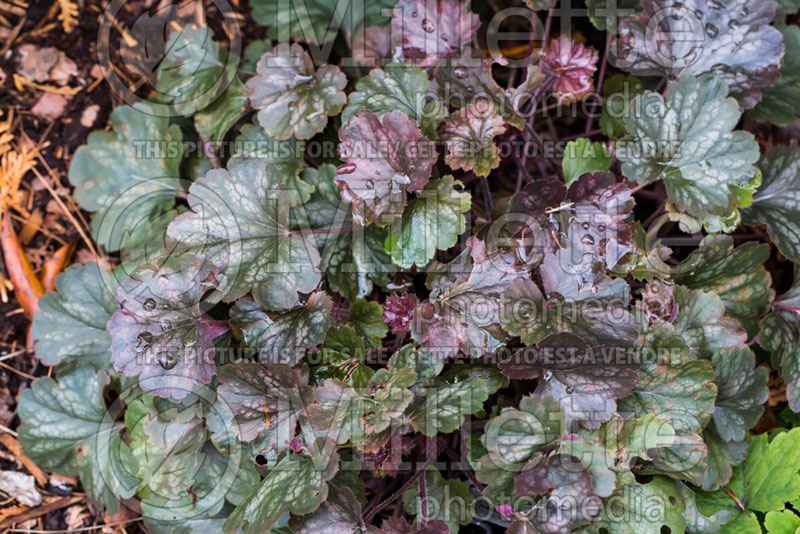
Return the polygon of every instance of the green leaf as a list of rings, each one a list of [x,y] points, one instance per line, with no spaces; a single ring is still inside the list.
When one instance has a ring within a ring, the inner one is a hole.
[[[247,102],[250,94],[248,88],[236,77],[224,93],[209,106],[194,115],[195,126],[199,134],[204,138],[216,143],[223,141],[227,132],[234,126],[247,110]]]
[[[220,268],[228,280],[223,297],[230,302],[252,290],[254,298],[261,304],[272,309],[285,309],[293,306],[297,300],[297,293],[311,293],[321,279],[317,269],[320,259],[317,249],[299,234],[288,230],[289,214],[288,190],[281,188],[282,177],[275,167],[254,158],[234,158],[228,162],[228,170],[214,169],[192,184],[189,193],[189,203],[192,210],[177,217],[167,229],[167,236],[179,249],[196,252]]]
[[[764,410],[763,404],[769,397],[767,386],[768,374],[765,368],[756,366],[755,355],[748,349],[736,349],[732,350],[722,350],[715,353],[712,360],[718,392],[713,417],[716,428],[723,439],[729,441],[738,441],[744,439],[748,430],[754,426]]]
[[[293,206],[309,201],[311,195],[315,189],[314,185],[308,183],[301,179],[300,174],[303,169],[303,157],[305,144],[295,138],[279,141],[268,135],[259,124],[246,124],[241,129],[240,135],[235,140],[237,152],[233,155],[259,158],[268,164],[274,164],[283,177],[283,184],[289,191],[289,199]]]
[[[594,532],[603,531],[613,534],[660,534],[668,530],[673,534],[681,534],[685,533],[684,504],[676,483],[668,477],[658,476],[645,484],[638,483],[632,473],[623,473],[617,476],[617,488],[612,496],[605,501],[600,517],[592,523],[591,528]]]
[[[363,338],[349,325],[343,325],[336,328],[330,328],[327,333],[321,351],[321,365],[312,370],[315,384],[322,384],[325,379],[334,378],[351,385],[356,388],[368,388],[374,374],[373,370],[363,362],[367,353],[366,345]]]
[[[717,388],[714,384],[714,371],[709,361],[689,361],[677,359],[674,351],[669,351],[667,357],[662,356],[656,360],[643,363],[639,370],[639,381],[630,396],[618,401],[619,412],[631,412],[640,417],[651,414],[671,420],[678,433],[696,433],[701,431],[710,420],[717,394]],[[657,345],[646,342],[645,347],[663,347],[666,345]]]
[[[334,439],[340,445],[344,444],[351,440],[355,442],[364,438],[365,434],[363,425],[359,419],[366,410],[367,401],[351,386],[339,380],[329,379],[324,381],[323,386],[316,388],[317,402],[308,407],[309,420],[315,429],[324,433],[330,439]]]
[[[479,412],[482,408],[489,395],[485,382],[482,378],[475,378],[471,380],[448,383],[435,378],[429,386],[417,390],[414,402],[409,408],[407,415],[410,422],[414,429],[428,436],[435,436],[439,433],[449,433],[459,429],[464,422],[464,416]]]
[[[468,485],[462,481],[457,479],[450,480],[444,479],[438,469],[430,466],[425,473],[425,484],[428,516],[424,519],[420,517],[420,521],[427,521],[441,520],[446,522],[451,532],[455,534],[459,531],[459,525],[466,525],[472,522],[472,498]],[[416,482],[402,495],[403,505],[407,512],[415,516],[421,516],[420,489],[420,482]]]
[[[725,307],[726,314],[742,323],[749,336],[754,336],[757,331],[759,319],[767,312],[775,295],[771,287],[771,277],[763,266],[770,254],[769,247],[764,244],[750,242],[734,248],[733,238],[729,236],[707,236],[701,243],[699,248],[695,250],[678,266],[672,269],[671,277],[676,283],[693,290],[703,290],[713,292],[720,297]]]
[[[240,532],[247,534],[262,534],[270,531],[280,517],[288,511],[296,515],[304,515],[314,512],[326,499],[328,492],[327,481],[331,480],[338,469],[338,456],[334,451],[326,459],[323,445],[313,458],[305,455],[290,455],[284,458],[269,472],[255,492],[233,510],[224,523],[223,530],[224,534],[234,534]]]
[[[702,515],[697,509],[695,492],[686,485],[682,483],[677,483],[685,504],[685,508],[683,514],[686,524],[688,532],[699,534],[712,534],[718,532],[723,524],[729,520],[734,513],[726,510],[722,510],[709,516]]]
[[[363,337],[368,348],[372,349],[379,348],[382,340],[386,335],[388,331],[388,326],[382,321],[383,308],[378,302],[369,302],[362,298],[351,303],[349,313],[349,319],[356,332]]]
[[[607,148],[598,142],[592,142],[585,138],[579,138],[579,139],[568,142],[565,148],[562,164],[562,168],[565,178],[567,188],[581,176],[586,173],[593,174],[596,172],[605,172],[609,170],[612,162],[612,158],[610,153]]]
[[[116,283],[96,262],[83,265],[74,265],[59,275],[56,281],[56,290],[41,297],[31,330],[31,335],[36,343],[37,357],[47,365],[57,365],[63,361],[74,361],[89,364],[99,369],[109,368],[111,337],[105,327],[117,307],[114,298]]]
[[[616,74],[604,81],[603,88],[604,103],[599,123],[604,135],[612,139],[618,138],[627,132],[624,119],[629,112],[629,106],[633,99],[644,91],[642,83],[638,78],[631,76],[625,76],[621,74]],[[595,3],[590,0],[591,5]]]
[[[372,451],[379,450],[392,435],[386,431],[398,426],[403,419],[404,411],[414,399],[414,395],[409,388],[415,384],[417,377],[413,369],[409,368],[380,369],[374,374],[368,387],[357,391],[348,385],[338,380],[327,379],[321,387],[317,388],[317,402],[308,407],[309,419],[315,429],[341,444],[351,440],[356,444],[368,437],[373,442],[367,442],[364,446]]]
[[[800,97],[800,44],[800,27],[793,25],[775,26],[782,34],[786,50],[780,70],[780,79],[770,86],[762,89],[762,100],[747,114],[751,118],[763,122],[768,121],[778,126],[786,126],[799,120],[800,114],[792,103],[797,101]],[[791,10],[795,14],[800,6],[794,5]],[[783,2],[775,2],[779,5]]]
[[[417,348],[412,343],[404,346],[394,353],[389,360],[388,364],[390,368],[408,368],[413,369],[417,376],[417,383],[411,388],[415,393],[420,387],[429,385],[433,379],[441,373],[444,367],[444,360],[435,354],[422,348]],[[458,369],[464,367],[462,364]]]
[[[684,474],[689,481],[707,491],[712,491],[728,483],[732,475],[734,466],[740,464],[746,456],[748,443],[746,440],[738,441],[724,441],[717,430],[713,420],[701,435],[708,452],[706,457],[701,459],[696,465]]]
[[[273,318],[268,315],[267,310],[248,298],[239,299],[231,310],[231,326],[240,331],[245,346],[257,350],[258,358],[262,363],[284,363],[294,366],[309,352],[321,344],[330,323],[330,314],[332,307],[332,300],[323,292],[316,292],[309,297],[307,303],[277,315]]]
[[[21,395],[17,411],[23,423],[19,429],[19,440],[26,455],[40,466],[68,476],[79,476],[82,484],[91,501],[106,508],[111,515],[117,511],[120,499],[132,497],[139,482],[136,476],[136,461],[127,445],[120,438],[121,424],[115,422],[107,413],[103,396],[110,377],[103,371],[97,371],[89,367],[77,367],[60,374],[58,383],[50,378],[38,378]]]
[[[796,534],[800,528],[800,517],[793,510],[785,510],[781,511],[775,511],[769,512],[765,515],[764,524],[768,534]]]
[[[452,113],[442,124],[439,129],[440,139],[447,147],[446,164],[453,170],[473,171],[476,175],[485,177],[500,164],[499,148],[492,142],[495,136],[503,134],[506,130],[505,122],[502,116],[493,112],[491,108],[483,110],[481,105],[471,104]]]
[[[369,295],[372,291],[373,284],[386,285],[395,268],[385,250],[386,231],[374,225],[365,227],[356,226],[351,231],[343,228],[350,219],[349,206],[342,198],[334,180],[336,169],[332,165],[324,164],[318,169],[305,169],[301,177],[315,190],[310,200],[301,206],[295,206],[292,211],[298,229],[341,230],[330,233],[311,234],[308,239],[314,241],[322,254],[320,268],[325,271],[326,279],[331,289],[351,300]]]
[[[758,163],[763,175],[762,187],[755,194],[752,206],[741,211],[745,224],[766,224],[768,234],[781,252],[794,263],[800,263],[800,227],[797,223],[800,216],[800,149],[795,141],[789,146],[776,146],[765,152]]]
[[[249,79],[247,84],[252,92],[250,99],[252,107],[258,110],[258,120],[268,135],[282,141],[293,136],[302,140],[309,139],[324,129],[330,116],[338,114],[346,102],[346,96],[343,90],[347,82],[346,76],[334,65],[325,65],[315,71],[311,56],[298,44],[282,43],[263,55],[257,64],[257,75]]]
[[[227,90],[241,84],[235,79],[239,59],[237,55],[230,55],[226,50],[221,50],[213,38],[211,28],[190,24],[177,31],[173,31],[165,48],[166,53],[158,67],[156,89],[160,98],[169,101],[173,106],[176,113],[183,116],[189,116],[224,98]],[[220,128],[226,130],[221,123]]]
[[[276,450],[281,451],[287,448],[294,437],[299,415],[314,399],[313,388],[301,384],[301,378],[298,372],[283,364],[272,364],[265,366],[249,363],[224,365],[219,372],[218,398],[216,402],[221,413],[230,413],[232,417],[227,423],[242,442],[255,442],[255,448],[260,451]]]
[[[314,44],[322,44],[334,40],[339,30],[351,35],[356,33],[363,27],[377,25],[386,26],[389,22],[388,10],[394,6],[397,0],[380,0],[373,2],[349,2],[342,4],[337,4],[324,0],[305,0],[299,3],[288,3],[284,0],[254,0],[250,3],[253,19],[260,25],[267,26],[269,37],[286,43],[290,37]]]
[[[737,515],[722,528],[721,533],[748,532],[743,527],[755,520],[753,512],[766,512],[783,510],[786,503],[800,497],[800,450],[795,446],[800,436],[800,428],[779,433],[770,441],[766,433],[749,438],[750,445],[746,459],[733,470],[733,475],[726,488],[720,489],[712,493],[698,492],[697,501],[700,512],[707,515],[720,510],[731,510]],[[731,494],[737,498],[739,504],[732,498]],[[739,503],[743,506],[744,510],[740,509]]]
[[[718,389],[714,382],[714,373],[710,362],[702,360],[690,360],[685,344],[667,323],[655,323],[647,333],[641,348],[643,354],[654,355],[642,364],[639,370],[639,380],[631,395],[617,402],[618,410],[622,414],[633,413],[637,418],[652,414],[669,422],[675,431],[676,439],[671,448],[658,450],[658,455],[653,457],[657,469],[670,475],[683,474],[697,464],[707,454],[700,434],[710,421]]]
[[[97,213],[92,220],[92,233],[95,240],[110,252],[122,249],[131,250],[148,241],[151,215],[167,211],[173,207],[175,195],[183,190],[179,170],[182,154],[182,136],[178,125],[170,126],[168,118],[156,116],[154,111],[145,104],[139,104],[136,108],[124,106],[113,110],[110,121],[114,131],[95,131],[88,136],[88,144],[80,147],[76,152],[69,170],[69,181],[75,187],[74,198],[83,209]]]
[[[462,183],[449,175],[439,179],[431,180],[415,199],[411,200],[403,212],[402,220],[395,218],[386,241],[386,249],[395,264],[402,268],[409,268],[415,265],[423,267],[433,258],[436,251],[446,249],[456,244],[459,235],[466,230],[466,220],[464,214],[471,206],[471,195],[467,192],[461,192]]]
[[[641,3],[633,0],[625,0],[618,2],[608,2],[608,0],[587,0],[588,15],[590,20],[595,28],[602,31],[608,29],[611,34],[615,34],[617,30],[617,26],[619,22],[629,16],[640,13],[642,9]]]
[[[488,423],[481,441],[488,453],[477,460],[476,473],[478,480],[488,485],[484,494],[498,504],[509,501],[513,494],[513,480],[528,461],[544,448],[552,445],[563,435],[565,428],[565,420],[560,405],[551,398],[531,395],[522,398],[519,408],[506,408]]]
[[[564,440],[558,449],[559,453],[569,454],[580,459],[592,476],[592,491],[600,497],[610,497],[616,486],[616,473],[629,472],[636,466],[635,462],[649,460],[658,450],[672,446],[676,439],[675,431],[669,422],[651,414],[643,417],[624,420],[619,415],[615,415],[598,430],[589,433],[584,431],[578,440]]]
[[[695,357],[699,358],[708,359],[719,349],[746,348],[747,334],[737,320],[725,316],[724,302],[713,292],[701,290],[690,290],[680,286],[675,286],[673,293],[678,309],[678,313],[673,323],[674,328],[685,340]]]
[[[347,106],[342,113],[342,120],[346,121],[364,109],[372,111],[381,119],[386,113],[396,110],[402,111],[409,117],[417,121],[421,130],[428,138],[435,139],[437,126],[447,116],[444,104],[438,96],[429,92],[430,81],[426,72],[418,67],[399,63],[392,63],[381,68],[371,70],[369,76],[359,79],[353,92],[349,93]]]
[[[732,130],[741,118],[737,101],[728,97],[728,87],[719,79],[709,76],[698,79],[686,75],[670,86],[663,98],[659,93],[648,92],[635,98],[632,104],[632,113],[625,120],[629,134],[618,143],[616,155],[624,162],[622,170],[624,175],[643,184],[663,178],[670,201],[679,209],[699,218],[728,213],[736,204],[736,195],[733,188],[750,180],[756,172],[754,165],[760,151],[751,133]]]

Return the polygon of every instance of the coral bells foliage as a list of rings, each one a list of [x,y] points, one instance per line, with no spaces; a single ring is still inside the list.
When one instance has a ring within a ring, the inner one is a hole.
[[[37,378],[19,398],[19,440],[31,460],[57,473],[78,477],[93,506],[110,514],[132,505],[150,533],[390,534],[478,532],[478,523],[510,534],[795,532],[800,526],[800,430],[791,428],[800,409],[800,281],[787,280],[800,258],[800,146],[787,140],[797,128],[775,129],[796,121],[799,39],[793,3],[650,0],[620,7],[587,1],[590,15],[523,47],[534,53],[522,60],[491,49],[495,9],[526,6],[451,0],[381,0],[338,7],[333,2],[253,0],[251,16],[268,38],[247,43],[243,68],[227,70],[228,49],[195,24],[174,35],[155,78],[179,117],[166,117],[150,102],[114,109],[108,129],[94,133],[76,152],[68,175],[78,204],[92,216],[92,236],[111,257],[112,272],[95,263],[73,266],[58,277],[56,290],[42,297],[30,331],[39,360],[56,368],[53,377]],[[588,117],[575,105],[600,87],[602,108]],[[526,16],[545,15],[557,2],[527,1]],[[221,143],[211,158],[190,149],[198,139]],[[552,96],[572,115],[541,113]]]
[[[594,74],[597,67],[598,56],[597,51],[582,44],[573,42],[568,36],[562,36],[551,42],[543,54],[541,60],[541,69],[543,73],[553,77],[553,89],[560,99],[567,101],[577,99],[581,99],[591,93],[594,87]]]

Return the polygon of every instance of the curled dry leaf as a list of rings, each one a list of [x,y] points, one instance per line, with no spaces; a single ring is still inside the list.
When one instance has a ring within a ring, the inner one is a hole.
[[[10,214],[7,210],[2,216],[2,229],[0,233],[5,264],[11,281],[14,286],[16,296],[28,317],[32,319],[38,308],[38,300],[45,292],[39,279],[35,274],[23,251],[13,226]]]

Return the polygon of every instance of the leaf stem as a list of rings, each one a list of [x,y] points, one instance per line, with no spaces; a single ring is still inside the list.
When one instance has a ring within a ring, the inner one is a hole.
[[[606,36],[605,48],[595,91],[598,96],[600,95],[606,72],[608,51],[610,47],[610,39]],[[589,117],[583,134],[587,136],[592,129],[594,118],[594,109]]]
[[[347,226],[347,227],[320,229],[305,229],[299,230],[296,232],[302,235],[313,234],[327,234],[340,233],[353,230],[353,226]]]
[[[400,488],[390,495],[390,496],[364,515],[364,521],[368,523],[382,510],[387,506],[395,501],[399,498],[418,480],[424,475],[427,470],[427,468],[435,462],[438,453],[434,451],[424,465],[419,468],[419,470],[406,480]],[[438,445],[438,440],[435,441]],[[438,451],[438,446],[436,448]]]
[[[741,501],[733,492],[727,485],[724,486],[726,492],[728,496],[732,498],[741,511],[745,511],[746,508]]]

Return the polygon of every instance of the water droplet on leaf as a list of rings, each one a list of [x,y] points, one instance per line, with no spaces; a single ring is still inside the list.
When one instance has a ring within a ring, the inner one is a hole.
[[[177,354],[170,353],[160,356],[158,360],[159,364],[163,369],[168,370],[174,369],[177,364],[178,360]]]
[[[146,311],[151,311],[155,309],[156,305],[155,299],[149,298],[144,301],[143,305],[143,309]]]

